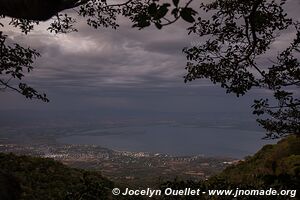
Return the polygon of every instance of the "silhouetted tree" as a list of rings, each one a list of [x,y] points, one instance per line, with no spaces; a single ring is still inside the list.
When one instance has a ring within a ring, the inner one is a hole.
[[[17,79],[21,80],[24,76],[24,70],[30,72],[33,68],[31,65],[36,57],[40,55],[34,50],[29,48],[25,48],[17,44],[12,45],[14,46],[9,46],[5,44],[7,36],[0,31],[0,76],[1,74],[0,83],[0,90],[11,89],[18,92],[22,94],[28,98],[35,98],[40,99],[47,102],[49,101],[45,94],[39,94],[36,90],[29,86],[25,83],[19,83],[17,87],[9,83],[13,79]]]
[[[200,78],[208,78],[214,83],[218,83],[230,93],[234,93],[238,96],[243,95],[252,88],[263,88],[273,92],[275,101],[274,105],[270,105],[270,101],[266,99],[255,100],[254,105],[254,114],[261,115],[268,114],[271,118],[265,117],[257,120],[268,132],[266,137],[271,138],[277,138],[292,134],[300,135],[300,102],[299,97],[300,75],[299,53],[300,45],[300,26],[299,22],[287,17],[283,9],[286,0],[277,1],[257,0],[216,0],[209,4],[201,4],[201,8],[212,15],[210,19],[204,19],[199,17],[192,27],[188,31],[201,37],[209,37],[204,44],[182,50],[186,54],[188,61],[186,68],[188,72],[184,80],[189,81]],[[275,59],[266,64],[267,58],[263,63],[261,57],[269,51],[272,43],[278,39],[278,35],[283,31],[290,28],[294,28],[294,39],[288,47],[278,54]],[[293,90],[299,90],[294,93]]]

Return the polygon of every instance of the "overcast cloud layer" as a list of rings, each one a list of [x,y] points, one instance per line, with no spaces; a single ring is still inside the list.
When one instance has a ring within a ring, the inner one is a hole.
[[[195,42],[202,43],[200,39],[187,35],[186,27],[189,25],[183,22],[167,27],[160,31],[152,27],[141,31],[131,28],[130,22],[121,19],[121,26],[118,30],[102,29],[95,30],[85,24],[84,19],[78,19],[77,27],[80,32],[77,33],[53,35],[46,31],[47,23],[42,24],[34,31],[27,36],[20,34],[15,30],[6,31],[11,40],[19,42],[26,46],[28,45],[38,50],[42,56],[35,64],[37,67],[34,72],[30,75],[28,80],[32,81],[42,88],[58,86],[105,86],[139,87],[150,86],[161,87],[184,83],[182,77],[186,72],[184,68],[186,60],[181,51],[183,47],[190,46]],[[272,46],[275,52],[290,40],[293,33],[287,32]],[[298,0],[290,0],[288,9],[290,14],[296,16],[297,7],[300,8]]]

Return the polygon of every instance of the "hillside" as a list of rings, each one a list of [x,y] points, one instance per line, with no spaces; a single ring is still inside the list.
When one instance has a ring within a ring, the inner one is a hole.
[[[201,189],[201,191],[216,190],[231,190],[235,191],[237,188],[247,190],[267,190],[271,188],[278,191],[283,190],[296,190],[296,197],[279,195],[271,196],[238,196],[237,198],[233,198],[233,196],[214,196],[202,195],[199,197],[164,197],[161,199],[171,199],[190,200],[194,199],[209,200],[213,199],[222,200],[230,200],[234,199],[245,200],[286,200],[291,199],[296,200],[300,199],[299,195],[300,181],[300,137],[290,136],[284,139],[283,139],[274,145],[266,145],[259,151],[255,155],[247,157],[244,161],[240,161],[238,164],[228,167],[219,174],[210,178],[209,180],[197,182],[176,180],[171,182],[164,183],[161,187],[163,189],[168,187],[180,189],[188,188],[197,189]]]
[[[274,184],[271,182],[281,182],[279,181],[287,182],[289,186],[297,183],[299,187],[300,167],[300,137],[290,136],[280,141],[274,145],[267,145],[265,146],[253,156],[247,157],[245,161],[241,162],[237,165],[226,168],[219,176],[233,183],[239,184],[243,183],[254,184],[259,184],[258,180],[261,179],[265,180],[260,183],[263,184],[267,182],[269,184]]]
[[[17,156],[13,154],[6,154],[0,153],[0,200],[12,200],[16,199],[29,200],[46,200],[55,199],[63,200],[86,199],[90,200],[107,199],[113,186],[112,182],[102,177],[100,173],[96,172],[90,172],[78,169],[71,168],[51,159],[40,158],[25,156]]]

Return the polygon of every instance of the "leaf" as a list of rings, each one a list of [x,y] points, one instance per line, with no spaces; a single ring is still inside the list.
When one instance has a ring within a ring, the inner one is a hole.
[[[153,18],[156,20],[163,18],[168,12],[169,9],[168,8],[169,5],[167,4],[163,4],[158,10],[158,12],[157,12],[155,17]]]
[[[155,23],[155,26],[159,29],[163,28],[161,27],[163,26],[159,23]]]
[[[148,7],[148,11],[151,16],[154,16],[155,15],[157,11],[157,7],[155,3],[154,3],[150,4],[150,6]]]
[[[177,7],[178,7],[179,1],[180,0],[173,0],[173,4]]]
[[[193,23],[195,20],[193,16],[192,16],[195,11],[194,11],[190,8],[183,8],[180,13],[180,15],[182,18],[184,20],[190,23]]]
[[[141,21],[138,25],[139,28],[143,28],[147,27],[151,25],[149,21]]]
[[[175,16],[176,17],[177,17],[179,10],[178,8],[174,8],[171,12],[171,14]]]

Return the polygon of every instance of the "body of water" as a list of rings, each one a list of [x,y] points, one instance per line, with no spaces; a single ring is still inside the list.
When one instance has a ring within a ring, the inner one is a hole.
[[[127,151],[139,151],[157,153],[164,153],[174,155],[193,155],[216,156],[226,156],[238,158],[242,158],[248,155],[252,155],[260,149],[264,145],[276,141],[265,140],[261,140],[264,135],[263,131],[236,129],[229,126],[210,127],[200,128],[202,127],[184,126],[156,125],[150,126],[141,126],[103,129],[95,129],[83,132],[79,134],[60,138],[58,141],[62,143],[73,144],[92,144],[116,150]]]

